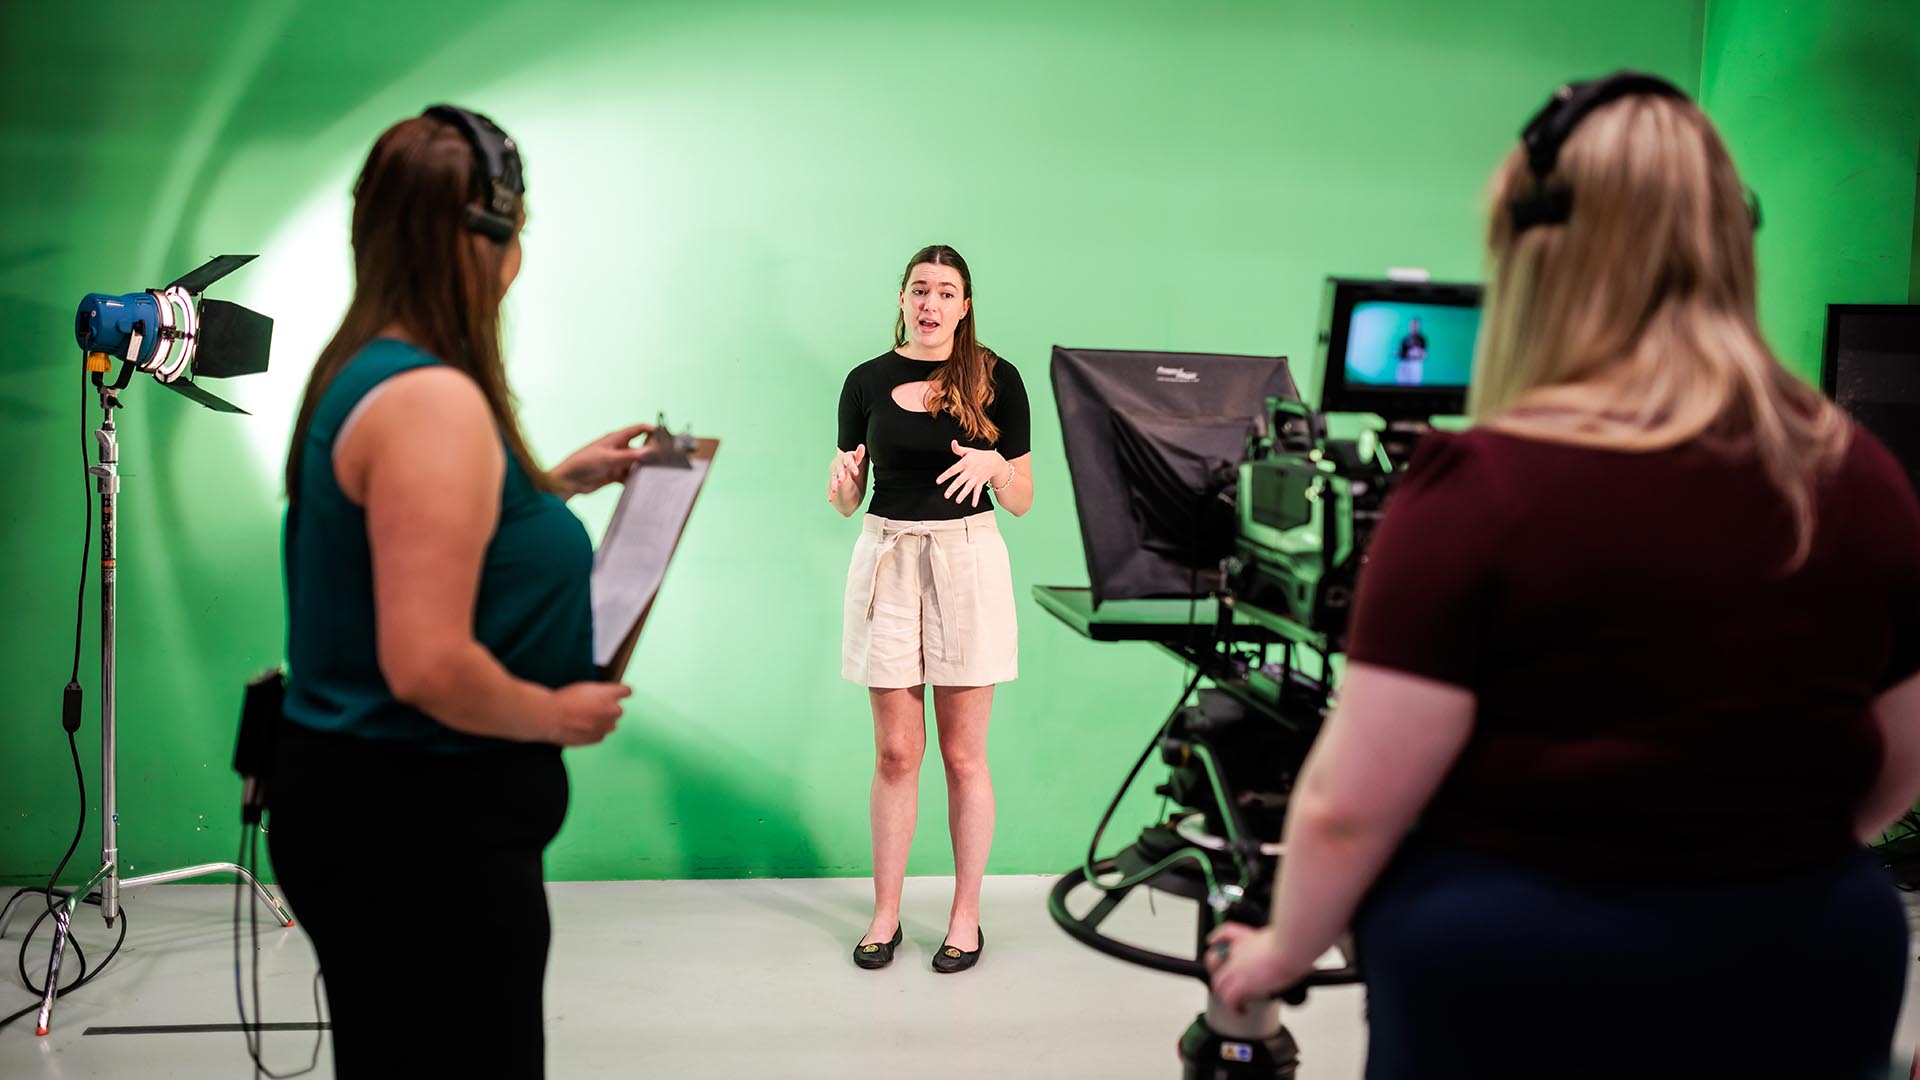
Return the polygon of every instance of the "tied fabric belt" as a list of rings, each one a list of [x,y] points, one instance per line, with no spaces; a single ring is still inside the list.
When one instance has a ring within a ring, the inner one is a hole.
[[[953,579],[952,563],[946,545],[954,543],[968,544],[972,530],[997,528],[990,512],[965,518],[939,521],[902,521],[870,516],[865,528],[876,535],[873,576],[870,584],[866,618],[871,623],[875,613],[880,575],[887,559],[906,537],[919,538],[929,560],[936,604],[940,613],[939,658],[943,663],[964,665],[962,646],[974,621],[972,608],[976,590],[969,584],[957,587]]]

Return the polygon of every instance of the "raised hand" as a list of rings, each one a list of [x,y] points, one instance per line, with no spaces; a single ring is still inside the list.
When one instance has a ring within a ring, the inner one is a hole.
[[[858,498],[861,491],[863,471],[866,463],[866,448],[862,443],[852,451],[837,451],[831,467],[828,488],[829,500],[838,504]]]
[[[589,443],[565,459],[551,471],[551,475],[564,487],[569,495],[590,493],[612,482],[623,481],[634,464],[649,459],[655,452],[649,447],[631,447],[633,440],[654,431],[656,425],[639,423],[611,432]]]
[[[996,451],[964,447],[954,439],[950,445],[959,460],[938,476],[935,483],[948,483],[942,497],[961,502],[971,501],[972,506],[978,507],[980,492],[998,479],[1004,479],[1011,472],[1007,460]]]

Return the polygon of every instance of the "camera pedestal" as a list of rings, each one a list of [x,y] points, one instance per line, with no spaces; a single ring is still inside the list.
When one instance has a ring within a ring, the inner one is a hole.
[[[1246,1014],[1236,1014],[1210,993],[1207,1012],[1198,1016],[1179,1041],[1184,1080],[1294,1080],[1299,1060],[1298,1046],[1291,1034],[1279,1020],[1277,1003],[1269,1002],[1254,1007],[1251,1023]]]
[[[1068,909],[1067,898],[1088,881],[1083,867],[1061,877],[1049,894],[1049,911],[1057,925],[1078,941],[1122,961],[1207,982],[1207,970],[1197,956],[1204,953],[1212,922],[1206,888],[1199,876],[1176,865],[1144,879],[1139,876],[1156,861],[1136,845],[1091,865],[1095,875],[1123,874],[1133,883],[1110,889],[1097,889],[1101,897],[1084,915],[1076,916]],[[1206,1012],[1197,1016],[1179,1041],[1183,1080],[1294,1080],[1299,1060],[1297,1043],[1281,1021],[1281,1001],[1268,999],[1243,1012],[1232,1010],[1209,991]],[[1134,888],[1144,887],[1198,901],[1195,956],[1179,956],[1146,949],[1102,934],[1099,928]],[[1357,984],[1359,972],[1349,967],[1336,970],[1318,970],[1286,993],[1282,999],[1299,1005],[1308,988]]]
[[[1092,641],[1151,641],[1196,668],[1194,680],[1154,744],[1168,765],[1179,762],[1160,791],[1182,806],[1213,803],[1216,792],[1200,767],[1220,758],[1266,762],[1286,760],[1284,743],[1303,753],[1322,711],[1325,683],[1299,676],[1289,623],[1239,623],[1233,606],[1212,600],[1125,600],[1094,606],[1087,589],[1040,586],[1033,591],[1043,608]],[[1218,904],[1223,918],[1258,926],[1267,923],[1267,897],[1281,857],[1275,806],[1222,805],[1212,814],[1195,811],[1146,828],[1133,845],[1060,877],[1049,894],[1049,914],[1068,935],[1097,951],[1128,963],[1210,983],[1203,961]],[[1209,992],[1206,1012],[1196,1018],[1179,1041],[1184,1080],[1294,1080],[1299,1058],[1297,1043],[1281,1022],[1280,1001],[1264,1001],[1238,1013]],[[1193,953],[1179,956],[1148,949],[1105,935],[1100,927],[1133,889],[1143,887],[1191,900],[1197,905]],[[1255,672],[1238,670],[1214,650],[1217,641],[1281,646],[1281,662],[1259,668],[1260,688],[1247,682]],[[1347,964],[1339,969],[1317,969],[1280,998],[1301,1005],[1309,988],[1357,984],[1361,978],[1344,947]],[[1083,914],[1073,914],[1067,900],[1084,885],[1099,897]],[[1204,677],[1215,681],[1191,709],[1184,704]],[[1220,832],[1247,839],[1229,842]]]

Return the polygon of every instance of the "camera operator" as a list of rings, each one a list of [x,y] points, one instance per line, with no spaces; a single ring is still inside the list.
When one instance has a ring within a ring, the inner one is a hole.
[[[542,1076],[542,985],[550,935],[541,856],[565,816],[569,787],[559,748],[597,743],[616,725],[628,687],[594,680],[589,591],[592,542],[560,498],[618,481],[644,452],[628,446],[646,424],[605,435],[546,473],[533,462],[516,417],[500,351],[500,304],[521,263],[522,183],[515,144],[483,116],[443,106],[390,127],[376,142],[355,186],[352,236],[357,288],[340,327],[315,364],[294,428],[286,478],[291,499],[286,539],[290,673],[272,787],[270,852],[283,889],[312,940],[326,981],[337,1076]],[[413,893],[404,880],[417,874],[433,887]]]
[[[1753,231],[1758,221],[1718,133],[1695,105],[1666,83],[1625,74],[1563,91],[1528,130],[1563,140],[1557,162],[1519,147],[1493,175],[1489,289],[1468,432],[1424,442],[1391,500],[1361,579],[1344,689],[1293,791],[1270,926],[1222,926],[1207,953],[1216,992],[1236,1007],[1296,983],[1350,925],[1368,986],[1369,1078],[1884,1076],[1907,971],[1907,925],[1893,885],[1862,848],[1920,794],[1920,505],[1890,452],[1779,365],[1756,326]]]

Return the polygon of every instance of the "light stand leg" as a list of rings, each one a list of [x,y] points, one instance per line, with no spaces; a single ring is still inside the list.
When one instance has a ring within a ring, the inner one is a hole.
[[[103,907],[106,895],[106,881],[117,876],[117,870],[109,864],[101,867],[89,882],[65,896],[54,910],[55,931],[49,959],[47,981],[38,1015],[36,1034],[48,1035],[65,950],[71,934],[72,914],[98,886]],[[118,882],[119,887],[128,889],[219,874],[232,874],[248,883],[260,901],[283,927],[292,927],[293,920],[289,910],[252,873],[235,863],[219,862],[128,878]],[[45,896],[44,891],[22,890],[9,900],[0,915],[0,935],[11,921],[19,899],[26,895]]]
[[[132,889],[145,885],[166,883],[219,874],[231,874],[243,880],[252,887],[258,899],[283,927],[293,926],[293,919],[288,909],[248,870],[232,862],[218,862],[127,878],[119,883],[123,889]]]
[[[66,895],[60,904],[53,909],[55,924],[54,938],[50,952],[47,977],[41,1005],[37,1015],[36,1034],[42,1036],[49,1034],[53,1007],[59,991],[58,981],[65,949],[71,934],[72,913],[108,872],[109,867],[102,867],[83,887]]]
[[[43,998],[37,1014],[36,1035],[43,1036],[49,1034],[52,1014],[58,990],[58,983],[64,952],[70,933],[71,916],[69,908],[64,904],[55,911],[55,934],[50,953]]]

